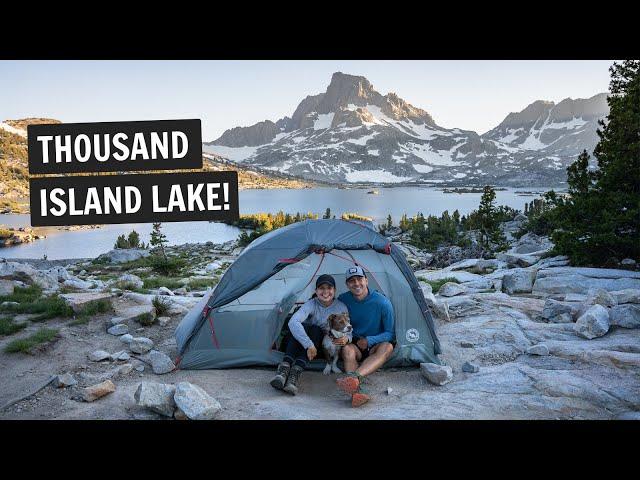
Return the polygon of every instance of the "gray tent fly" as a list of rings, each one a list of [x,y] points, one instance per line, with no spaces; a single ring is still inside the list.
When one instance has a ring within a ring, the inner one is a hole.
[[[175,333],[179,356],[177,362],[180,369],[207,369],[278,364],[284,355],[278,348],[286,321],[295,307],[310,298],[314,291],[316,278],[322,274],[332,274],[336,280],[338,295],[347,290],[345,283],[345,270],[357,263],[367,274],[370,289],[378,290],[389,298],[394,308],[396,343],[393,354],[384,367],[415,365],[424,362],[440,363],[437,355],[441,352],[432,317],[417,280],[402,253],[372,226],[357,221],[338,219],[323,219],[298,222],[265,234],[251,243],[228,269],[213,292],[205,297],[183,318]],[[323,368],[324,361],[315,359],[310,368]]]

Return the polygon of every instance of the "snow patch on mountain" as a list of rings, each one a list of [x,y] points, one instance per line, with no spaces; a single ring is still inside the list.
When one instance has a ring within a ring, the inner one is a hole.
[[[357,171],[346,172],[345,177],[347,182],[388,183],[397,183],[407,181],[412,179],[412,177],[407,177],[397,176],[385,170],[361,170]]]

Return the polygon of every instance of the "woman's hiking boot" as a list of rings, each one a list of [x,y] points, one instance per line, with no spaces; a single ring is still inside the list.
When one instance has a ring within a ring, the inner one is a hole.
[[[276,374],[270,382],[271,386],[279,390],[283,390],[291,369],[291,365],[286,362],[281,362],[277,368]]]
[[[285,385],[283,390],[292,395],[296,395],[298,391],[298,384],[300,376],[303,371],[303,368],[295,364],[291,369]]]

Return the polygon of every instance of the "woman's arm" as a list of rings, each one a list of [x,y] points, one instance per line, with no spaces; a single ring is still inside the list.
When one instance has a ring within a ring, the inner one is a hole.
[[[302,324],[313,311],[313,298],[304,303],[298,311],[294,313],[288,323],[289,329],[295,339],[306,349],[307,349],[314,345],[313,343],[306,333]]]

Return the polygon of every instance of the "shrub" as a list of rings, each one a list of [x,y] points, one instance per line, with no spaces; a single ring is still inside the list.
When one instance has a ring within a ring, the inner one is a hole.
[[[29,353],[34,346],[46,343],[54,339],[58,334],[58,330],[56,329],[41,328],[33,334],[25,338],[13,340],[6,345],[5,352],[12,353],[20,352]]]
[[[14,323],[12,318],[2,317],[4,318],[0,318],[0,335],[9,335],[21,330],[26,327],[26,323],[17,323],[19,324]]]
[[[170,308],[172,303],[171,300],[166,297],[156,295],[152,300],[152,304],[156,311],[157,316],[162,316],[166,314]]]
[[[431,285],[433,293],[438,293],[438,292],[442,285],[449,282],[456,283],[460,283],[456,278],[450,277],[445,278],[436,280],[428,280],[423,277],[418,277],[419,280],[429,284]]]

